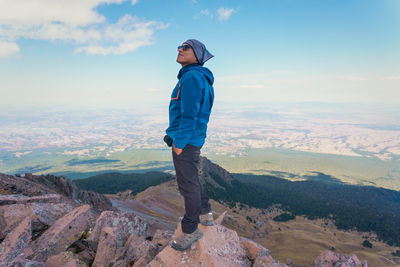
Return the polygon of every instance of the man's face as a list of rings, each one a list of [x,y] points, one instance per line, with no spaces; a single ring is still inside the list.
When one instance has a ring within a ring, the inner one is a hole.
[[[177,62],[181,64],[183,67],[190,64],[198,62],[195,56],[193,49],[190,47],[184,51],[181,47],[178,51]],[[187,43],[183,43],[182,46],[188,45]]]

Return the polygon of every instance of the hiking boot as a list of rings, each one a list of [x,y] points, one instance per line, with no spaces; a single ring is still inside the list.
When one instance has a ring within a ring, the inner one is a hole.
[[[171,246],[173,248],[177,250],[182,251],[188,249],[191,245],[193,243],[202,237],[203,233],[198,227],[194,232],[190,234],[182,233],[179,237],[172,241]]]
[[[202,225],[209,226],[214,225],[214,221],[212,212],[208,212],[210,213],[203,214],[199,216],[200,222]]]

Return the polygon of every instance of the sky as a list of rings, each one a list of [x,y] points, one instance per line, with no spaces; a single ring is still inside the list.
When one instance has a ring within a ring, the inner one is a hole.
[[[181,66],[176,62],[177,46],[192,38],[202,41],[215,57],[204,63],[215,75],[215,103],[266,103],[319,102],[400,105],[400,0],[179,0],[0,0],[0,104],[1,108],[21,106],[26,107],[66,106],[115,107],[168,106],[171,93],[177,81],[176,76]]]

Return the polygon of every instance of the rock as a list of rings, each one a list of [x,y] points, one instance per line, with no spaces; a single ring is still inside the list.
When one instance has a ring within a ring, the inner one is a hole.
[[[34,214],[28,206],[24,204],[12,204],[14,205],[10,205],[0,206],[0,238],[1,240],[5,238],[5,236],[9,233],[20,223],[27,217],[31,218],[32,221],[37,220],[36,216]]]
[[[152,237],[152,242],[156,244],[160,247],[163,248],[168,244],[171,239],[172,235],[173,237],[173,232],[168,230],[163,231],[158,229],[154,234],[153,239]]]
[[[51,203],[55,203],[60,202],[61,198],[61,196],[57,194],[50,194],[38,196],[28,197],[20,194],[16,195],[12,195],[0,195],[0,206],[4,205],[17,204],[23,204],[33,202]]]
[[[82,261],[88,265],[91,266],[95,258],[96,254],[97,245],[95,242],[86,240],[87,239],[79,239],[69,246],[68,251],[70,251],[75,254]]]
[[[334,263],[340,260],[340,257],[335,253],[330,250],[326,250],[317,257],[314,262],[316,267],[324,267],[333,266]]]
[[[16,177],[0,173],[0,189],[1,195],[23,195],[29,197],[52,194],[57,194],[62,196],[63,202],[67,202],[78,207],[78,204],[88,204],[92,206],[95,211],[99,212],[106,210],[118,210],[113,207],[111,201],[104,195],[94,192],[79,189],[72,181],[62,176],[46,175],[42,175],[38,176],[30,174],[26,174],[24,178],[20,177]],[[13,204],[19,203],[12,199],[4,199],[0,201],[0,205]]]
[[[110,199],[103,195],[95,192],[83,190],[78,191],[76,200],[80,201],[82,203],[90,204],[95,211],[101,212],[107,210],[117,211],[118,209],[112,206]]]
[[[60,252],[59,254],[49,257],[46,263],[48,267],[76,267],[88,267],[89,265],[82,261],[75,255],[73,253],[69,251],[64,251],[66,252]]]
[[[58,193],[71,199],[80,204],[87,204],[91,205],[93,209],[99,212],[106,210],[116,210],[112,205],[111,201],[103,195],[95,192],[83,190],[79,189],[74,182],[67,178],[63,176],[47,175],[42,175],[38,176],[34,176],[34,181],[41,184],[45,185]]]
[[[60,218],[73,210],[75,207],[68,203],[57,203],[53,204],[45,203],[30,203],[29,207],[33,212],[39,220],[41,222],[44,224],[48,225],[52,225],[53,224]]]
[[[122,237],[120,233],[116,227],[103,227],[100,234],[99,238],[99,242],[97,250],[95,259],[93,263],[92,267],[96,267],[109,266],[112,260],[115,258],[117,249],[118,248],[123,246]]]
[[[120,260],[118,261],[117,261],[111,265],[109,266],[116,267],[123,267],[132,266],[133,262],[132,264],[128,264],[127,266],[127,264],[124,260]]]
[[[33,247],[35,254],[32,259],[40,261],[45,261],[49,256],[54,255],[66,250],[72,243],[81,238],[84,233],[89,230],[91,223],[94,219],[89,205],[83,205],[73,210],[59,219],[41,236],[35,241]]]
[[[362,265],[359,259],[354,254],[350,256],[343,255],[341,254],[337,254],[329,250],[326,250],[317,257],[314,262],[316,267],[362,267]],[[368,264],[365,260],[364,262],[368,265]]]
[[[30,245],[32,233],[31,230],[31,221],[29,217],[27,217],[14,229],[7,235],[5,239],[0,245],[0,262],[10,262],[16,258],[22,251]]]
[[[106,265],[115,266],[121,265],[124,261],[127,264],[132,261],[137,261],[143,256],[149,255],[148,250],[157,251],[141,261],[148,263],[155,255],[158,251],[158,246],[152,243],[148,245],[145,239],[145,235],[148,227],[146,223],[139,217],[132,213],[122,212],[104,211],[97,220],[91,235],[89,236],[88,240],[94,242],[98,242],[96,257],[93,266],[102,266]]]
[[[134,267],[140,266],[144,266],[152,260],[156,256],[159,251],[159,246],[153,242],[146,240],[141,236],[131,235],[127,241],[125,247],[127,248],[126,253],[126,257],[125,259],[127,263],[134,262]]]
[[[368,263],[365,259],[362,263],[362,267],[369,267]]]
[[[242,237],[240,237],[240,240],[245,249],[247,257],[248,257],[250,261],[254,261],[256,257],[262,256],[266,256],[270,255],[270,251],[252,240]]]
[[[79,259],[83,262],[87,264],[88,266],[92,266],[93,263],[96,255],[95,252],[87,250],[84,250],[76,254]]]
[[[98,242],[100,234],[103,227],[115,227],[119,229],[121,235],[125,238],[123,241],[125,243],[129,236],[133,234],[140,236],[146,235],[147,230],[148,226],[143,219],[130,212],[103,211],[96,221],[95,226],[91,234],[87,239],[91,241]]]
[[[214,222],[216,224],[222,224],[223,221],[227,212],[228,211],[224,211]]]
[[[356,255],[352,254],[346,261],[345,263],[348,264],[349,267],[362,267],[362,266],[361,262]]]
[[[36,196],[48,194],[55,194],[56,192],[50,189],[44,185],[39,184],[31,180],[24,178],[19,178],[12,176],[0,173],[0,188],[2,195],[9,194],[7,195],[14,194],[22,194],[26,196]]]
[[[29,260],[19,256],[20,257],[15,258],[13,261],[6,264],[7,263],[0,263],[0,267],[48,267],[45,262],[41,262]]]
[[[151,267],[170,266],[216,266],[220,267],[227,266],[251,266],[250,262],[247,258],[245,250],[241,243],[239,238],[236,232],[218,224],[211,226],[206,226],[198,225],[204,234],[202,238],[197,241],[187,250],[183,252],[177,251],[169,246],[165,247],[147,266]],[[179,224],[174,236],[177,236],[181,234],[181,228]],[[219,218],[215,221],[222,221],[222,218]]]
[[[120,266],[146,266],[155,256],[159,251],[159,246],[151,241],[146,240],[144,236],[130,235],[124,246],[121,246],[121,232],[119,232],[117,228],[104,227],[100,236],[98,250],[96,254],[96,259],[92,266],[111,266],[115,267]],[[107,233],[107,235],[103,234]]]
[[[35,239],[39,234],[45,230],[59,218],[72,210],[73,208],[70,204],[66,203],[35,203],[23,204],[14,204],[10,205],[0,206],[0,239],[2,239],[18,224],[26,217],[30,217],[32,223],[32,227],[33,239]]]
[[[269,255],[267,256],[260,256],[256,258],[252,266],[255,267],[288,267],[288,265],[279,263],[279,262],[275,260]]]

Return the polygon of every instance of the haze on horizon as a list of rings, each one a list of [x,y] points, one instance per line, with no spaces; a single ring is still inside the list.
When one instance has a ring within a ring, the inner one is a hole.
[[[283,1],[211,1],[191,0],[181,1],[121,0],[61,1],[48,0],[28,1],[0,0],[0,105],[3,109],[18,106],[38,108],[43,106],[120,107],[133,108],[141,106],[166,106],[180,66],[175,62],[177,53],[176,47],[188,38],[195,38],[203,41],[215,57],[205,64],[215,75],[216,103],[266,103],[299,102],[354,103],[393,105],[400,105],[400,2],[395,0]]]

